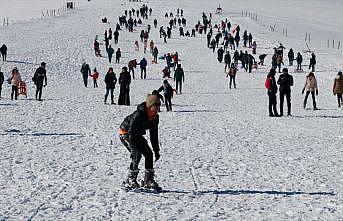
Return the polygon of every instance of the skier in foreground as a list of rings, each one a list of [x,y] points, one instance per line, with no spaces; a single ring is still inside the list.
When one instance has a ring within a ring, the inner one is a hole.
[[[154,179],[153,158],[153,154],[151,149],[148,144],[147,140],[143,136],[149,128],[151,145],[155,156],[155,162],[160,158],[159,150],[158,131],[159,118],[158,111],[161,104],[158,96],[154,95],[148,94],[146,101],[138,105],[136,111],[126,117],[119,127],[119,134],[120,140],[130,153],[131,162],[130,164],[128,177],[124,182],[124,186],[129,189],[135,189],[140,187],[137,181],[137,177],[139,172],[138,166],[142,156],[143,155],[145,159],[145,176],[143,184],[142,184],[144,188],[153,189],[158,191],[162,189],[160,188]]]

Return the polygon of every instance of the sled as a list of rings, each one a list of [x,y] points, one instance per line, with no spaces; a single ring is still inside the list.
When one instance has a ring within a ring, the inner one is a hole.
[[[20,81],[19,84],[19,88],[18,86],[19,91],[19,95],[25,95],[26,99],[27,97],[27,90],[26,83],[24,81]]]

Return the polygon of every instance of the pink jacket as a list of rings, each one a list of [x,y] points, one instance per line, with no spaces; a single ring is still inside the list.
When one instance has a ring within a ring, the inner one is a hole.
[[[10,78],[11,80],[11,85],[14,86],[19,86],[20,81],[22,81],[19,72],[12,72],[12,74]]]
[[[307,75],[306,80],[304,87],[306,91],[308,91],[313,92],[317,90],[317,82],[315,77],[313,76],[308,76]]]

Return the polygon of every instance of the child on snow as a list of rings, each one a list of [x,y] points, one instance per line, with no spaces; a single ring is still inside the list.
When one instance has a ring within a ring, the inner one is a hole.
[[[93,73],[90,75],[93,79],[94,84],[94,88],[97,88],[98,87],[97,80],[99,77],[99,73],[98,73],[96,68],[94,68]]]

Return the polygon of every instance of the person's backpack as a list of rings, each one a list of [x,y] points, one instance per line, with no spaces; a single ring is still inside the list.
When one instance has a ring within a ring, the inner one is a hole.
[[[267,90],[270,90],[272,86],[271,81],[269,77],[267,77],[265,81],[265,86]]]

